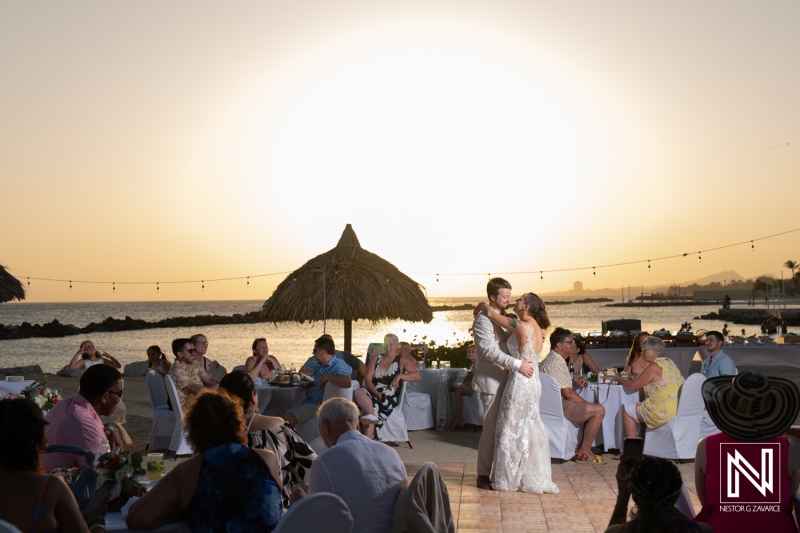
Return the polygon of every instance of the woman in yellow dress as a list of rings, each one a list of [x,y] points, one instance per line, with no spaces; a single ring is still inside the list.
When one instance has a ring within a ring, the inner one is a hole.
[[[648,428],[653,429],[660,427],[676,416],[680,388],[684,382],[684,378],[675,364],[670,359],[662,357],[665,346],[664,342],[658,337],[652,336],[644,340],[642,357],[649,363],[632,382],[617,375],[606,376],[633,391],[644,389],[645,398],[643,402],[639,402],[634,405],[626,405],[623,411],[623,422],[625,437],[635,437],[640,423],[645,423]]]

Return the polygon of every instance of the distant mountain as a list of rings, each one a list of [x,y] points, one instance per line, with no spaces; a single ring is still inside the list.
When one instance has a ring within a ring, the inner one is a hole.
[[[731,270],[727,270],[720,273],[710,275],[696,280],[670,284],[644,286],[644,292],[666,292],[670,286],[676,285],[682,287],[690,286],[694,284],[703,286],[712,283],[717,282],[721,284],[736,281],[745,281],[748,279],[757,279],[757,277],[745,278]],[[605,288],[590,290],[586,289],[579,291],[571,290],[552,292],[541,294],[543,296],[566,296],[589,295],[595,296],[604,295],[619,295],[621,289],[617,288]],[[638,290],[642,290],[642,286],[637,286]]]
[[[680,283],[679,285],[683,286],[695,284],[700,285],[707,285],[714,282],[721,283],[735,281],[745,281],[746,279],[734,271],[729,270],[717,274],[713,274],[699,279]]]

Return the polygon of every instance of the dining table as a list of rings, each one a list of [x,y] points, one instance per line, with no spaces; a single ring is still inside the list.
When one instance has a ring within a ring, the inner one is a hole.
[[[106,513],[105,518],[105,531],[129,532],[132,533],[139,531],[143,532],[146,531],[150,533],[190,533],[191,530],[186,523],[182,521],[165,524],[157,528],[149,530],[129,530],[125,522],[125,519],[120,511]]]
[[[421,380],[407,382],[409,392],[423,393],[430,395],[436,431],[446,431],[454,416],[454,412],[451,407],[449,394],[452,386],[466,378],[467,372],[464,368],[451,368],[449,369],[429,369],[419,370]]]
[[[24,380],[22,381],[0,381],[0,397],[4,397],[8,394],[19,395],[21,392],[23,390],[35,382],[36,381],[30,380]]]
[[[603,405],[605,413],[600,430],[595,439],[595,445],[603,447],[606,451],[612,449],[621,449],[624,438],[622,407],[635,404],[640,401],[640,391],[632,391],[616,383],[603,383],[589,382],[586,387],[578,387],[574,390],[586,401]]]
[[[255,386],[258,397],[258,402],[259,412],[264,415],[271,416],[279,416],[295,406],[302,404],[306,397],[304,392],[298,390],[297,385],[281,386],[273,385],[267,380],[260,380],[256,380]]]
[[[608,368],[623,368],[626,364],[626,359],[629,353],[629,348],[592,348],[588,351],[600,370]],[[692,362],[697,354],[698,350],[697,346],[690,347],[679,347],[665,348],[662,356],[672,360],[681,372],[684,378],[688,377]]]

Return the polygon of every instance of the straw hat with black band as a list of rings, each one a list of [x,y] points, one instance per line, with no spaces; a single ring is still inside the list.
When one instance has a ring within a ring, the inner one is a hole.
[[[762,441],[781,435],[794,423],[800,409],[800,393],[796,385],[788,379],[773,377],[768,378],[756,372],[744,372],[736,376],[722,376],[708,379],[703,383],[702,392],[707,411],[719,430],[732,437],[747,441]]]

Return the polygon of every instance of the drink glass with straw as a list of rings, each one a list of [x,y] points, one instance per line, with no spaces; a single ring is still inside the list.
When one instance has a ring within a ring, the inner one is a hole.
[[[151,480],[159,480],[164,473],[165,468],[164,463],[164,457],[163,453],[149,453],[147,456],[147,467],[146,465],[147,478]]]

